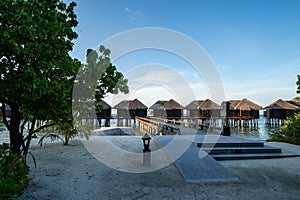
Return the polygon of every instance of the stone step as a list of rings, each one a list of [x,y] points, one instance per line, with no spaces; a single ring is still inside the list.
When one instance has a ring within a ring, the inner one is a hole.
[[[202,148],[202,149],[211,155],[214,154],[250,154],[269,153],[281,153],[281,149],[279,148],[275,148],[267,146],[263,147],[217,147],[212,149],[208,149]]]
[[[291,154],[287,153],[262,153],[260,154],[213,154],[211,155],[214,159],[218,161],[227,160],[235,160],[252,159],[265,159],[278,158],[295,157],[299,157],[300,155]]]
[[[208,148],[215,147],[213,148],[232,147],[264,147],[264,143],[262,142],[218,142],[216,143],[197,143],[197,146],[203,148]]]

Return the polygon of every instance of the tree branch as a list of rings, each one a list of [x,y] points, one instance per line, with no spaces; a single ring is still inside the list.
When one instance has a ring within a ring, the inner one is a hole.
[[[36,133],[42,130],[42,129],[56,125],[55,123],[51,123],[51,124],[44,125],[37,129],[32,132],[35,133]]]
[[[27,136],[26,137],[23,141],[23,145],[26,141],[26,145],[24,146],[23,147],[23,153],[26,157],[29,147],[30,143],[32,138],[33,132],[35,126],[36,118],[34,117],[32,121],[32,123],[29,131]]]

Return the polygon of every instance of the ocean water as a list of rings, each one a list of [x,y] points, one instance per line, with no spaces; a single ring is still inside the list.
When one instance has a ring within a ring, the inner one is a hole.
[[[265,124],[265,117],[261,116],[260,115],[260,119],[258,121],[258,127],[252,128],[236,127],[232,127],[231,130],[231,134],[234,135],[246,138],[248,138],[260,140],[265,140],[269,139],[269,134],[279,129],[279,127],[270,126]]]
[[[262,115],[258,121],[258,127],[254,128],[235,127],[231,127],[231,134],[237,136],[254,139],[257,140],[266,140],[269,138],[269,134],[274,131],[279,129],[278,128],[280,127],[271,127],[265,124],[265,119]],[[9,134],[5,126],[0,121],[0,143],[7,142],[8,144],[9,140]],[[117,125],[117,120],[111,120],[110,122],[110,126],[112,127],[116,127]],[[32,141],[32,145],[34,145],[38,144],[38,139],[33,139]],[[48,141],[48,139],[44,141],[47,143],[52,141],[49,139]],[[131,122],[132,126],[133,124],[133,119]],[[103,122],[104,124],[104,119]]]

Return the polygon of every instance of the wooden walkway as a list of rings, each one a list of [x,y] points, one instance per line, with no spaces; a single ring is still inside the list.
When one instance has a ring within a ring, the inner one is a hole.
[[[207,125],[201,124],[199,125],[194,123],[186,122],[178,120],[171,120],[163,118],[153,117],[149,117],[145,118],[141,117],[136,117],[135,119],[137,122],[141,133],[147,133],[153,136],[154,135],[173,135],[177,134],[179,135],[186,134],[197,131],[200,129],[202,130],[205,128],[209,128],[209,131],[217,130],[219,131],[223,128],[219,127],[214,127]]]
[[[180,134],[180,123],[169,123],[168,121],[150,118],[148,118],[136,117],[135,119],[139,124],[140,132],[145,132],[153,136],[154,135],[177,134]]]

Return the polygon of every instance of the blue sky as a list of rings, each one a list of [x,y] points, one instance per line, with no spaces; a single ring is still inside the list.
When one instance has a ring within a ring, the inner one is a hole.
[[[300,1],[294,0],[288,1],[267,0],[263,1],[249,0],[208,0],[204,1],[198,0],[177,1],[163,0],[77,0],[76,12],[79,24],[76,30],[80,37],[75,42],[74,51],[70,54],[84,62],[85,49],[97,47],[103,41],[118,33],[136,28],[151,27],[157,27],[175,30],[191,38],[204,48],[214,62],[223,82],[225,94],[225,100],[247,98],[263,106],[268,104],[280,98],[288,100],[296,96],[296,78],[300,71]],[[170,68],[180,75],[191,87],[194,92],[193,96],[197,99],[210,98],[210,94],[203,80],[188,62],[171,53],[155,50],[145,50],[130,53],[113,62],[125,75],[140,65],[151,63],[159,63]],[[146,83],[133,93],[127,96],[114,97],[110,96],[106,99],[113,105],[123,98],[140,98],[146,105],[151,106],[156,100],[174,98],[178,100],[182,96],[188,96],[171,90],[173,89],[151,82],[151,75],[148,75]],[[181,103],[186,104],[193,99],[183,98]],[[151,72],[151,66],[148,67]]]

